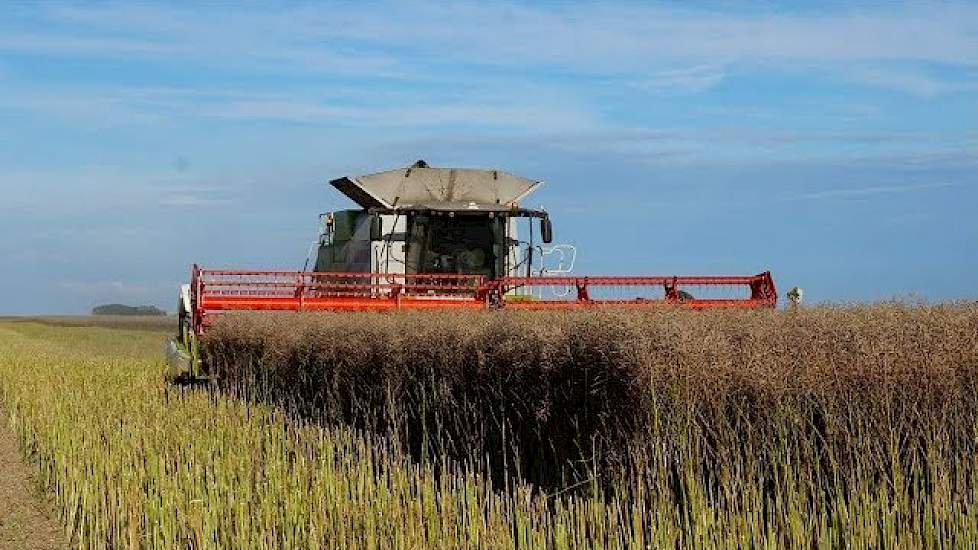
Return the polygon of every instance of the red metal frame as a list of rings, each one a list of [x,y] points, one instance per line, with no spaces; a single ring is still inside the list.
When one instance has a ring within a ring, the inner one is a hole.
[[[777,302],[776,289],[770,271],[751,276],[661,276],[541,277],[508,277],[497,280],[507,308],[536,309],[600,306],[636,306],[665,305],[692,309],[729,308],[753,309],[775,307]],[[563,287],[574,290],[571,296],[561,299],[505,300],[505,295],[509,290],[522,287],[543,288]],[[705,287],[740,287],[750,294],[740,297],[714,298],[697,298],[682,294],[683,289],[701,289]],[[625,287],[661,288],[662,297],[635,296],[623,297],[600,297],[595,295],[595,289],[621,289]]]
[[[194,330],[200,334],[219,312],[237,310],[319,311],[377,311],[461,308],[478,309],[500,308],[523,309],[550,309],[584,307],[644,307],[660,305],[693,309],[722,308],[774,308],[777,302],[777,294],[770,271],[752,276],[672,277],[507,277],[491,280],[479,275],[426,274],[329,273],[272,271],[208,270],[194,265],[191,276]],[[712,289],[735,288],[745,292],[741,297],[693,298],[682,289]],[[534,295],[521,294],[531,290]]]

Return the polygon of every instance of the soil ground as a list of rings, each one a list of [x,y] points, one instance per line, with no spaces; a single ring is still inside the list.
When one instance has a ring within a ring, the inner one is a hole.
[[[30,471],[24,462],[20,453],[17,437],[9,425],[5,414],[0,410],[0,550],[51,550],[67,548],[64,532],[52,508],[32,481]]]

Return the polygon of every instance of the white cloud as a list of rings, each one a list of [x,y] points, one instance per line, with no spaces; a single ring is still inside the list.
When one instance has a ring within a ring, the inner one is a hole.
[[[162,197],[160,201],[160,205],[175,207],[192,207],[213,206],[226,205],[231,203],[232,199],[209,197],[186,193],[178,193],[176,194],[169,194]]]
[[[60,95],[13,90],[0,91],[0,111],[19,112],[94,127],[157,126],[210,118],[244,121],[268,121],[300,124],[384,128],[412,127],[423,128],[457,125],[486,128],[541,129],[551,130],[593,128],[599,123],[597,117],[577,101],[545,89],[524,86],[519,93],[490,87],[467,94],[458,92],[434,92],[425,97],[410,93],[403,97],[396,90],[383,97],[366,93],[359,97],[328,93],[322,95],[254,92],[233,89],[131,88],[101,92],[89,90],[61,90]]]
[[[916,68],[902,68],[898,69],[890,68],[868,67],[848,74],[851,80],[883,88],[896,89],[914,95],[922,97],[934,97],[951,93],[965,93],[978,92],[978,78],[973,77],[953,78],[942,76]]]
[[[978,65],[978,6],[943,5],[938,9],[913,5],[877,10],[848,10],[822,15],[692,10],[628,4],[565,5],[558,8],[488,4],[411,2],[382,6],[346,4],[341,9],[312,5],[265,11],[252,5],[226,9],[133,4],[73,6],[45,5],[34,13],[30,32],[15,27],[17,16],[0,25],[0,52],[30,53],[66,58],[111,59],[197,66],[231,75],[263,76],[273,92],[219,88],[204,82],[193,88],[34,89],[30,86],[0,90],[0,109],[65,120],[84,127],[159,125],[205,118],[378,128],[427,128],[451,125],[544,132],[599,130],[602,126],[602,105],[579,85],[569,86],[547,75],[571,75],[582,85],[589,76],[605,88],[660,95],[698,94],[757,66],[795,72],[801,70],[924,96],[978,91],[978,78],[953,79],[916,67],[923,62],[972,70]],[[280,87],[272,74],[294,79]],[[322,78],[337,79],[340,83],[323,84]]]
[[[146,168],[103,165],[93,165],[61,169],[49,168],[10,170],[0,175],[0,185],[5,197],[0,206],[0,214],[29,216],[38,220],[62,220],[68,216],[93,216],[100,218],[110,212],[127,212],[131,215],[139,215],[164,207],[187,206],[203,207],[232,203],[232,186],[212,183],[203,176],[183,173],[154,171]],[[40,228],[33,233],[43,233]],[[121,234],[113,228],[115,235]]]
[[[50,25],[46,32],[5,32],[0,35],[0,52],[43,55],[56,57],[125,60],[141,59],[233,68],[249,67],[267,70],[301,72],[327,72],[378,76],[391,75],[397,63],[394,58],[362,52],[352,55],[339,51],[327,44],[295,44],[289,34],[261,29],[263,18],[258,18],[245,25],[226,25],[221,15],[208,17],[204,12],[172,12],[182,18],[183,28],[172,28],[157,21],[138,18],[128,22],[131,13],[110,8],[103,12],[94,9],[78,12],[68,19],[58,12],[53,13],[52,23],[74,22],[69,32],[59,25]],[[147,6],[163,20],[165,11]],[[86,31],[77,31],[78,23],[83,23]]]
[[[858,8],[820,15],[776,13],[712,12],[631,4],[564,5],[561,9],[478,3],[407,2],[385,5],[345,4],[340,8],[311,5],[282,10],[262,10],[240,5],[233,10],[165,7],[141,4],[49,8],[43,18],[51,23],[49,31],[23,35],[6,32],[0,50],[79,56],[159,56],[226,67],[253,64],[269,69],[308,72],[336,72],[418,79],[458,62],[494,67],[551,66],[586,74],[614,74],[669,71],[668,66],[744,63],[845,63],[887,60],[920,61],[975,66],[978,62],[978,7],[967,5],[902,5],[872,11]]]
[[[169,41],[153,42],[145,40],[102,36],[87,36],[49,31],[45,32],[5,32],[0,35],[0,51],[15,53],[32,53],[52,55],[75,55],[83,57],[109,57],[114,58],[151,55],[170,55],[181,51],[177,44]]]
[[[115,98],[106,93],[62,90],[57,92],[41,91],[25,91],[19,92],[9,89],[0,92],[0,112],[10,112],[29,113],[49,118],[54,118],[83,126],[89,129],[138,124],[158,124],[166,122],[163,117],[136,104]]]
[[[859,188],[827,190],[801,194],[782,199],[786,201],[802,201],[837,198],[841,199],[870,197],[878,195],[907,193],[954,187],[960,184],[952,182],[935,182],[929,183],[906,185],[895,185],[875,186]]]
[[[725,78],[725,72],[722,68],[712,65],[694,65],[689,67],[657,71],[641,79],[630,82],[631,86],[641,90],[657,94],[688,93],[695,93],[705,91],[719,84]]]

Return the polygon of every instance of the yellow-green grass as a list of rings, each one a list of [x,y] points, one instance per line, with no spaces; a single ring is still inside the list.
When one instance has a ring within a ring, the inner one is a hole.
[[[594,483],[549,496],[516,479],[495,487],[474,468],[439,455],[419,461],[404,456],[381,436],[362,434],[341,425],[316,425],[290,416],[280,408],[235,398],[225,393],[177,388],[163,383],[159,332],[0,322],[0,406],[20,436],[24,451],[57,504],[76,548],[675,548],[971,548],[978,545],[978,458],[959,453],[956,438],[970,429],[972,441],[978,426],[957,424],[907,454],[898,430],[889,440],[865,445],[873,453],[848,464],[810,468],[811,440],[785,437],[802,418],[792,407],[776,408],[757,437],[734,437],[733,430],[750,430],[750,418],[732,417],[708,428],[721,431],[710,440],[694,418],[655,414],[646,434],[653,446],[620,471],[611,485]],[[948,329],[960,340],[960,315],[970,324],[974,310],[958,310]],[[969,362],[975,345],[972,339],[948,353]],[[853,447],[859,448],[861,437],[879,434],[847,433]],[[845,480],[826,491],[826,479]]]
[[[27,316],[11,317],[0,317],[0,321],[7,321],[37,323],[53,326],[76,327],[94,327],[113,328],[125,330],[164,331],[174,332],[177,330],[177,317],[173,316],[114,315],[50,315],[31,317]]]

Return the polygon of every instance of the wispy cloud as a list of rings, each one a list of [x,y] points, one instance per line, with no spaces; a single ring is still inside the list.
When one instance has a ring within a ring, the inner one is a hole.
[[[971,93],[978,92],[978,73],[967,72],[952,76],[940,74],[934,71],[916,67],[863,67],[850,71],[845,77],[855,82],[866,84],[876,87],[899,90],[912,95],[928,98],[954,93]]]
[[[958,186],[958,183],[950,182],[935,182],[929,183],[906,185],[897,185],[875,186],[858,188],[826,190],[800,194],[784,198],[783,201],[802,201],[826,199],[847,199],[864,198],[879,195],[908,193],[925,191]]]
[[[655,71],[647,76],[629,83],[634,88],[656,94],[693,93],[701,92],[710,89],[722,82],[725,76],[725,71],[720,67],[712,65],[695,65],[687,67]]]
[[[266,27],[270,14],[255,14],[229,20],[221,14],[146,6],[134,9],[119,5],[79,10],[55,7],[40,18],[46,22],[46,31],[21,32],[11,31],[0,34],[0,52],[61,57],[131,61],[137,59],[215,67],[220,66],[224,70],[247,67],[276,72],[324,72],[374,76],[393,75],[396,58],[365,52],[345,52],[328,41],[309,44],[297,41],[285,26]]]
[[[136,4],[105,4],[84,7],[55,5],[20,10],[0,26],[0,52],[70,59],[107,59],[124,63],[148,62],[166,71],[195,67],[237,83],[242,75],[262,85],[235,89],[215,79],[189,86],[147,87],[117,85],[110,88],[61,86],[42,90],[10,86],[0,92],[0,109],[96,127],[163,125],[189,120],[209,119],[383,129],[465,127],[560,133],[603,130],[608,124],[603,94],[621,92],[614,103],[633,102],[647,93],[665,102],[677,95],[705,93],[754,69],[825,74],[842,81],[892,89],[926,97],[978,91],[977,60],[970,52],[978,51],[978,6],[950,5],[938,10],[908,4],[884,10],[852,9],[823,14],[721,10],[713,11],[636,4],[545,7],[419,1],[382,6],[349,4],[335,10],[312,4],[271,11],[255,5],[239,6],[230,15],[225,9]],[[921,66],[931,63],[965,70],[964,77],[953,77]],[[16,21],[34,22],[29,31],[17,27]],[[619,147],[644,150],[644,146],[619,143]],[[574,87],[560,80],[572,74]],[[672,150],[688,148],[674,143]]]
[[[394,91],[382,97],[375,94],[356,96],[328,93],[317,96],[306,93],[285,93],[249,92],[235,89],[125,88],[103,93],[89,90],[62,90],[61,95],[12,90],[0,91],[0,111],[29,113],[33,116],[87,124],[99,127],[169,124],[205,118],[251,122],[264,121],[310,125],[353,126],[365,128],[430,128],[457,126],[495,128],[563,130],[593,128],[600,124],[596,115],[577,101],[558,93],[524,87],[530,96],[488,88],[467,94],[433,92],[426,98]]]
[[[570,155],[578,159],[606,159],[643,165],[681,164],[688,165],[699,163],[728,166],[757,164],[780,165],[821,163],[881,166],[924,167],[974,165],[978,160],[978,148],[968,146],[969,134],[964,132],[807,130],[795,129],[746,127],[696,128],[626,128],[596,127],[561,132],[537,131],[519,135],[496,135],[474,132],[448,132],[438,135],[390,141],[391,150],[431,150],[460,149],[481,151],[483,155],[510,150],[524,150],[550,154]]]
[[[781,13],[717,12],[656,6],[588,4],[557,9],[533,6],[468,3],[405,2],[386,5],[345,4],[342,9],[323,9],[319,4],[274,11],[240,5],[230,17],[224,10],[137,4],[47,8],[38,18],[47,23],[48,32],[3,33],[0,51],[95,57],[151,57],[232,68],[243,63],[278,71],[325,72],[420,79],[458,63],[494,67],[554,67],[582,74],[632,76],[644,72],[653,83],[695,88],[709,85],[724,73],[714,67],[749,64],[845,64],[874,61],[911,61],[976,66],[978,61],[971,52],[978,51],[978,8],[967,4],[942,6],[940,10],[919,4],[888,6],[886,10],[852,9],[823,15]]]
[[[516,101],[476,102],[462,103],[370,106],[364,105],[332,105],[328,103],[296,99],[292,100],[248,100],[234,101],[205,110],[208,116],[241,120],[266,120],[312,124],[354,125],[372,127],[435,127],[449,125],[464,125],[472,127],[561,128],[590,126],[593,118],[585,112],[566,106],[537,104],[532,99],[522,106]]]
[[[109,94],[80,91],[70,92],[63,89],[59,92],[41,91],[17,91],[9,88],[0,92],[0,113],[27,113],[49,119],[55,119],[92,128],[101,128],[147,124],[158,124],[166,122],[160,113],[137,104],[113,97]]]
[[[69,217],[85,216],[117,222],[115,212],[126,212],[125,216],[140,216],[163,207],[201,207],[230,204],[234,200],[230,186],[211,182],[215,178],[175,171],[155,171],[145,168],[127,168],[119,166],[95,165],[60,169],[45,168],[13,170],[0,175],[0,189],[4,189],[5,199],[0,205],[0,215],[28,215],[57,220]],[[76,235],[94,229],[83,227],[70,230]],[[121,235],[121,230],[114,225],[112,231]]]
[[[198,207],[226,205],[234,202],[229,198],[221,198],[211,197],[186,193],[178,193],[165,195],[160,199],[159,204],[172,207]]]
[[[233,196],[234,189],[230,186],[225,184],[214,184],[202,183],[194,185],[188,181],[181,185],[166,184],[159,186],[153,186],[158,190],[159,196],[158,204],[167,207],[186,207],[193,208],[200,207],[223,206],[235,203]]]

